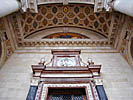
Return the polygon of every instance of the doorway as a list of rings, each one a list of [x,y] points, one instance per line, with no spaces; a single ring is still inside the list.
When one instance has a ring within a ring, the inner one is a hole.
[[[47,100],[87,100],[86,97],[86,95],[85,88],[52,88],[48,89],[48,95]]]

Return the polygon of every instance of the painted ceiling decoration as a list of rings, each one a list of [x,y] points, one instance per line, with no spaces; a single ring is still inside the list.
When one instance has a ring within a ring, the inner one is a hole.
[[[43,39],[47,38],[51,39],[55,38],[54,39],[62,38],[60,39],[89,39],[89,37],[79,34],[75,33],[57,33],[53,34],[43,37]]]
[[[11,40],[11,38],[9,38],[8,34],[7,36],[7,30],[5,25],[5,21],[4,18],[0,18],[0,68],[2,64],[3,65],[6,60],[12,55],[13,51]]]
[[[105,35],[106,36],[108,36],[109,29],[111,21],[111,16],[113,16],[109,13],[104,13],[106,12],[94,14],[93,7],[93,5],[69,5],[65,6],[58,4],[56,5],[43,5],[39,6],[38,11],[40,11],[36,14],[28,13],[23,14],[19,17],[21,17],[20,21],[21,20],[22,31],[24,36],[25,37],[30,34],[31,34],[36,31],[46,28],[56,27],[63,26],[72,26],[85,28],[97,31],[98,32]]]
[[[38,31],[40,31],[53,28],[64,27],[71,27],[80,28],[93,31],[108,38],[105,40],[87,40],[88,42],[85,41],[87,45],[85,46],[90,46],[93,44],[101,46],[106,46],[113,45],[115,41],[116,36],[116,32],[118,28],[118,24],[120,20],[120,14],[114,13],[108,13],[103,11],[100,13],[94,13],[94,7],[93,5],[79,4],[71,4],[67,5],[57,4],[51,4],[47,5],[42,5],[38,6],[38,13],[35,14],[28,12],[22,14],[22,13],[13,14],[11,18],[16,39],[17,45],[19,47],[42,46],[46,46],[50,45],[54,46],[56,41],[55,40],[53,44],[52,42],[54,41],[49,41],[45,40],[48,38],[41,40],[37,40],[37,41],[28,39],[28,37],[40,32]],[[68,42],[72,43],[69,41],[61,41],[62,44]],[[60,44],[58,40],[58,43]],[[78,40],[77,44],[79,42]],[[75,42],[77,41],[76,39]],[[79,41],[82,42],[84,41]]]

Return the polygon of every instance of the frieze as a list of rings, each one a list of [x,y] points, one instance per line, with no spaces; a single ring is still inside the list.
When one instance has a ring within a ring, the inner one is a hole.
[[[96,90],[94,85],[92,85],[91,81],[90,83],[84,84],[43,84],[41,96],[41,100],[46,100],[47,98],[48,87],[49,88],[75,88],[73,87],[78,88],[86,88],[87,96],[88,99],[89,97],[89,100],[99,100],[99,98]]]
[[[79,46],[79,47],[90,46],[109,46],[109,44],[107,40],[106,39],[104,40],[100,40],[96,41],[98,40],[92,41],[88,39],[80,39],[82,40],[78,39],[80,40],[76,39],[75,40],[67,39],[69,40],[65,39],[67,40],[56,39],[58,40],[54,39],[55,40],[51,39],[53,40],[46,39],[45,41],[45,39],[42,41],[37,41],[25,40],[23,44],[24,47],[29,47],[44,46],[76,46],[74,47]]]

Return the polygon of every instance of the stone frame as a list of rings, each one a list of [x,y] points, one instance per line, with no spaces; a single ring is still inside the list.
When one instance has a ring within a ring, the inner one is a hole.
[[[87,99],[88,100],[99,100],[99,98],[96,90],[93,84],[90,82],[90,83],[76,84],[43,84],[41,96],[40,100],[47,100],[48,93],[48,89],[51,88],[85,88]]]

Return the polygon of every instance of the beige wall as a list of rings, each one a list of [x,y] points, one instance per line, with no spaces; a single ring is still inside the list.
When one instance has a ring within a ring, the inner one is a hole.
[[[28,92],[32,75],[31,65],[34,64],[38,64],[38,63],[40,59],[41,58],[45,56],[47,61],[50,61],[50,58],[53,56],[49,54],[51,53],[46,52],[48,53],[23,53],[21,54],[15,53],[11,56],[0,70],[0,100],[25,100]],[[132,96],[133,90],[133,73],[130,67],[125,60],[119,53],[82,53],[81,56],[85,62],[87,62],[86,61],[88,57],[93,58],[93,60],[95,63],[96,64],[102,64],[101,74],[103,78],[104,82],[104,86],[109,100],[133,100],[133,94]]]

